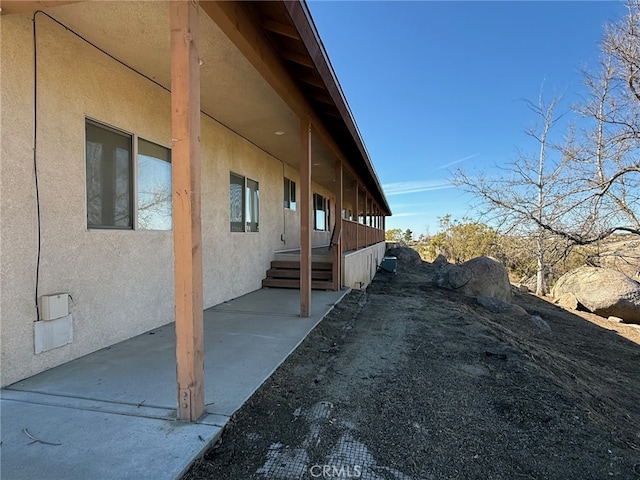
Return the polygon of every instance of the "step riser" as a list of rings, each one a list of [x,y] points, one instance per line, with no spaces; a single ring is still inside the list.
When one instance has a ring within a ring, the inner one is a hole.
[[[300,289],[300,262],[296,261],[285,261],[277,260],[271,262],[271,267],[267,272],[266,277],[262,282],[262,287],[287,288],[291,288]],[[333,289],[333,265],[329,262],[312,262],[312,270],[311,274],[312,280],[312,289],[323,290],[329,290]]]
[[[287,269],[300,270],[300,263],[295,261],[271,261],[271,268],[283,269]],[[328,262],[312,262],[312,270],[325,270],[332,271],[332,263]]]
[[[299,279],[300,279],[300,270],[295,270],[271,269],[267,272],[267,278]],[[312,276],[311,274],[313,280],[331,280],[332,276],[332,272],[328,271],[312,271]]]

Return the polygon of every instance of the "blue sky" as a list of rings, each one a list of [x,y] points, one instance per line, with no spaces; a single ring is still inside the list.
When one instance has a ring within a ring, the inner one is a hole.
[[[536,101],[543,83],[545,98],[564,93],[564,109],[577,100],[582,90],[580,68],[595,68],[605,23],[618,20],[625,12],[624,3],[617,1],[532,1],[469,2],[457,1],[340,1],[308,0],[308,5],[391,206],[394,216],[387,219],[387,228],[411,229],[416,236],[421,233],[433,234],[438,231],[438,218],[450,213],[454,218],[473,217],[473,199],[450,185],[451,171],[457,167],[490,173],[495,167],[514,159],[519,149],[526,153],[536,148],[524,133],[536,120],[523,100]]]

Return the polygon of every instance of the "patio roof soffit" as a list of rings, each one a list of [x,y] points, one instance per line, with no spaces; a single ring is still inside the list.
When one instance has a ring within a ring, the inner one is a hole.
[[[200,6],[245,56],[278,94],[300,118],[311,117],[314,130],[329,147],[368,187],[386,215],[391,212],[374,169],[354,120],[307,9],[305,4],[297,1],[236,2],[225,1],[201,1]]]

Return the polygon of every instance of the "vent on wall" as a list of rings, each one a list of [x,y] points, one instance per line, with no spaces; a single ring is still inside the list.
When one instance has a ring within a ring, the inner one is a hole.
[[[39,300],[40,321],[34,323],[34,340],[35,354],[39,354],[71,343],[73,342],[73,319],[68,307],[69,295],[65,293],[41,296]]]

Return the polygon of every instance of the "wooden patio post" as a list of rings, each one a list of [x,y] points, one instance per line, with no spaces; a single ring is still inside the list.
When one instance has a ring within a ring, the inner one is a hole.
[[[204,374],[202,256],[200,196],[200,85],[198,47],[198,17],[199,7],[197,1],[171,0],[170,5],[172,155],[172,186],[174,257],[176,348],[178,404],[178,420],[195,421],[204,413]]]
[[[335,211],[334,215],[335,221],[335,228],[334,239],[332,247],[333,251],[333,263],[332,270],[333,288],[335,291],[340,290],[342,283],[341,273],[342,273],[342,225],[343,191],[342,161],[339,158],[335,163],[335,176],[336,180],[335,195]]]
[[[366,202],[367,218],[366,223],[368,228],[367,229],[367,246],[373,245],[372,244],[372,235],[371,220],[371,216],[372,200],[368,192],[367,193]]]
[[[311,226],[311,210],[312,206],[311,183],[311,170],[312,166],[311,151],[311,123],[309,118],[303,118],[300,122],[300,181],[301,185],[300,192],[300,240],[301,244],[300,253],[300,316],[304,318],[309,317],[311,313],[311,270],[312,264],[311,235],[312,231]]]
[[[359,239],[360,231],[360,223],[359,200],[359,195],[360,191],[359,187],[359,183],[356,179],[355,186],[355,204],[356,224],[355,247],[356,250],[360,248],[360,237]]]

